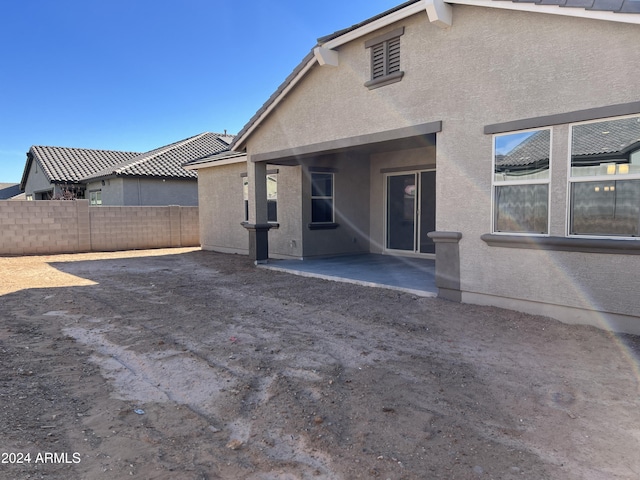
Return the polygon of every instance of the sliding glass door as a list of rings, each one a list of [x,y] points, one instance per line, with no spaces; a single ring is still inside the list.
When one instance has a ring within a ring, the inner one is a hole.
[[[432,240],[427,236],[428,232],[435,230],[435,171],[417,172],[387,175],[386,182],[386,249],[395,251],[411,253],[435,253],[435,247]]]

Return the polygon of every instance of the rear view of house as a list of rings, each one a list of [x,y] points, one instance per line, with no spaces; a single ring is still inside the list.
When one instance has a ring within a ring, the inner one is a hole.
[[[206,249],[249,254],[254,259],[332,256],[370,252],[435,258],[439,295],[456,301],[494,305],[640,334],[640,239],[640,79],[636,71],[640,61],[640,2],[633,0],[605,1],[513,2],[493,0],[413,0],[342,31],[323,37],[236,137],[229,152],[204,158],[187,167],[198,171],[202,246]]]

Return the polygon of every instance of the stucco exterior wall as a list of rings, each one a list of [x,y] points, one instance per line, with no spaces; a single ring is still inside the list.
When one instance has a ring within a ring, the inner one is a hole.
[[[268,166],[267,171],[277,171],[277,210],[277,220],[278,228],[274,228],[269,231],[269,253],[272,258],[301,258],[303,253],[303,228],[300,222],[302,215],[302,192],[303,172],[301,166]]]
[[[246,164],[241,163],[202,169],[198,171],[201,244],[203,249],[232,253],[248,254],[248,232],[241,224],[244,219],[244,206],[242,182],[241,175],[247,172]]]
[[[89,192],[98,190],[102,191],[102,205],[107,206],[165,206],[169,205],[198,206],[197,180],[168,180],[137,178],[120,178],[106,179],[103,186],[101,181],[88,183],[86,191],[86,198],[89,199]]]
[[[123,178],[123,205],[158,206],[167,205],[198,206],[197,180],[169,180],[138,178]]]
[[[112,178],[104,180],[105,184],[103,186],[101,181],[88,183],[87,186],[85,195],[86,199],[90,199],[90,191],[101,191],[102,205],[109,206],[120,206],[125,205],[124,200],[124,193],[123,178]]]
[[[34,159],[31,165],[25,184],[25,195],[34,195],[35,200],[35,192],[47,191],[53,189],[42,169]]]
[[[430,24],[425,13],[418,14],[339,48],[340,67],[314,67],[249,139],[246,150],[252,155],[442,120],[442,131],[437,134],[437,230],[463,232],[460,244],[461,288],[471,302],[483,296],[500,296],[546,305],[554,305],[640,316],[636,299],[627,290],[639,287],[636,273],[640,265],[640,256],[554,252],[488,247],[479,237],[491,231],[491,180],[492,136],[483,133],[484,125],[637,101],[640,83],[636,70],[640,60],[640,32],[637,25],[543,14],[458,5],[453,5],[453,27],[444,30]],[[369,79],[369,52],[363,47],[366,40],[400,26],[406,27],[401,40],[401,69],[406,73],[400,82],[369,91],[363,84]],[[554,126],[551,170],[550,235],[566,235],[568,139],[569,126]],[[380,227],[372,207],[371,220],[372,239],[379,235]],[[372,178],[372,198],[378,187]]]

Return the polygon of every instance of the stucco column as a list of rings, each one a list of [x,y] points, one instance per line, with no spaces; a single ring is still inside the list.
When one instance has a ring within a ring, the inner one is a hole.
[[[454,232],[434,231],[427,234],[434,241],[436,249],[436,285],[438,289],[438,296],[452,301],[461,302],[460,264],[459,243],[462,236],[461,232]]]
[[[249,236],[249,257],[256,263],[265,263],[268,259],[268,232],[271,227],[267,220],[267,190],[266,181],[267,165],[263,162],[252,162],[249,156],[248,161],[249,207],[249,221],[242,225],[248,230]]]

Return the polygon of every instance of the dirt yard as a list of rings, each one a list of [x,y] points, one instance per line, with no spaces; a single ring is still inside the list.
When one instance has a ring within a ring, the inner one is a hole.
[[[0,259],[0,479],[347,479],[589,479],[640,479],[640,339],[498,309],[463,305],[396,292],[301,277],[256,268],[244,257],[183,249]]]

